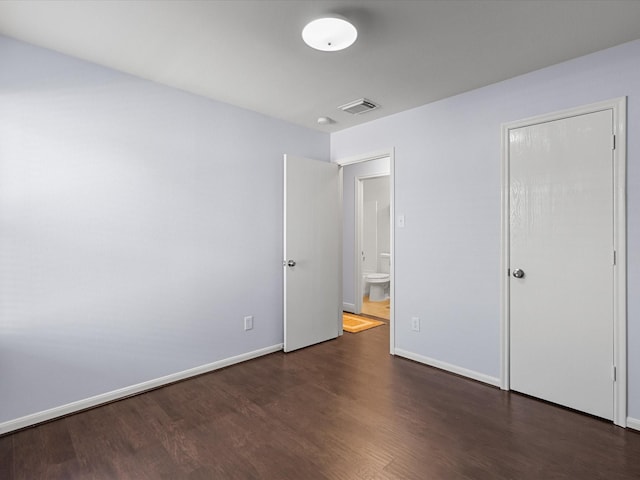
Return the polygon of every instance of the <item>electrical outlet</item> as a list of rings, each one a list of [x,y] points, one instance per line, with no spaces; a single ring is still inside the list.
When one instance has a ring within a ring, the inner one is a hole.
[[[253,329],[253,316],[245,316],[244,319],[244,329],[245,331]]]
[[[418,317],[412,317],[411,320],[411,330],[419,332],[420,330],[420,318]]]

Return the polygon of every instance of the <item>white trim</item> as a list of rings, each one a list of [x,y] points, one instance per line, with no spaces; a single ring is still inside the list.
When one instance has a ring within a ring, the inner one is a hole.
[[[640,419],[633,418],[631,417],[627,417],[626,421],[627,425],[625,425],[629,428],[640,431]]]
[[[612,109],[613,114],[613,133],[616,137],[616,147],[614,151],[614,232],[613,247],[617,253],[617,260],[614,272],[614,310],[613,314],[614,330],[614,360],[617,370],[614,388],[613,423],[622,427],[627,426],[628,421],[627,416],[627,314],[626,310],[627,296],[626,215],[626,96],[580,107],[503,124],[501,128],[502,153],[501,168],[501,248],[500,275],[501,303],[500,313],[501,319],[500,329],[501,341],[500,389],[509,390],[509,361],[510,357],[509,330],[509,284],[507,280],[507,271],[509,264],[509,130],[539,123]]]
[[[346,159],[339,159],[334,162],[341,166],[346,166],[351,164],[360,163],[365,161],[374,160],[382,158],[389,157],[393,158],[393,153],[394,149],[392,147],[391,149],[378,151],[367,154],[361,154],[345,158]]]
[[[288,338],[286,325],[287,317],[287,277],[288,269],[286,265],[289,259],[287,257],[287,237],[286,233],[287,225],[287,169],[288,155],[284,153],[283,158],[283,202],[282,206],[283,218],[283,228],[282,233],[283,237],[282,269],[283,307],[283,334],[284,344],[287,344]]]
[[[359,315],[362,311],[363,296],[362,285],[362,267],[360,259],[362,244],[362,237],[364,221],[363,220],[363,184],[354,177],[354,233],[354,278],[353,280],[355,313]]]
[[[355,311],[355,305],[351,303],[343,302],[343,311],[351,313],[354,313]]]
[[[496,387],[500,387],[500,378],[494,377],[478,372],[444,362],[401,349],[395,348],[396,355],[446,371]]]
[[[501,347],[500,360],[500,389],[509,391],[510,367],[510,332],[509,328],[510,294],[508,278],[509,259],[510,221],[509,192],[510,188],[509,181],[509,155],[508,126],[503,124],[501,129],[501,228],[500,247],[501,251],[500,262],[500,340]]]
[[[343,186],[344,182],[343,177],[343,170],[341,166],[338,166],[338,178],[339,202],[339,217],[340,215],[339,223],[340,235],[339,270],[338,280],[339,298],[343,300],[343,294],[344,290],[343,285],[343,250],[344,248],[343,243],[344,233],[343,235],[344,214],[343,207],[344,203],[343,196]],[[344,335],[343,326],[344,321],[343,316],[344,308],[337,318],[337,326],[338,336]]]
[[[616,252],[616,265],[614,269],[614,357],[617,379],[614,385],[614,423],[625,428],[627,424],[627,325],[627,274],[626,221],[627,217],[626,208],[626,164],[627,160],[626,151],[627,140],[626,113],[626,96],[610,101],[614,104],[613,109],[614,134],[616,139],[616,147],[614,151],[614,248]]]
[[[278,344],[235,356],[166,376],[77,401],[64,405],[5,422],[0,424],[0,435],[60,417],[135,395],[182,380],[236,364],[282,350],[284,344]]]
[[[389,184],[390,188],[390,264],[390,354],[395,355],[396,350],[395,337],[396,328],[395,315],[396,302],[395,297],[396,280],[395,273],[395,261],[396,257],[395,250],[395,150],[391,149],[388,153],[390,160]]]
[[[365,154],[357,155],[343,159],[339,159],[334,162],[343,167],[351,164],[388,157],[390,161],[389,176],[390,200],[390,277],[390,317],[389,321],[390,331],[390,354],[394,355],[396,350],[395,347],[395,252],[395,152],[393,147],[389,149]]]

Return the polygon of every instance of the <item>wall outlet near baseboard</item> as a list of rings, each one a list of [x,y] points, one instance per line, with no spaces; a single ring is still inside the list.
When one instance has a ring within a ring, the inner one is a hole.
[[[412,317],[411,320],[411,330],[419,332],[420,330],[420,318],[418,317]]]
[[[245,316],[244,319],[244,329],[245,331],[253,329],[253,320],[254,320],[253,316]]]

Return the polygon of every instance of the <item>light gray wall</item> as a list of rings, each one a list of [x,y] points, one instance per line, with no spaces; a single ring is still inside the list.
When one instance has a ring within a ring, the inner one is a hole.
[[[355,226],[355,178],[362,176],[367,176],[377,174],[388,174],[390,171],[390,162],[388,157],[374,160],[346,165],[343,169],[343,304],[353,306],[355,302],[355,293],[354,274],[356,253],[355,248],[355,237],[356,233]]]
[[[640,41],[636,41],[496,84],[333,134],[331,144],[333,161],[372,151],[395,147],[395,214],[406,216],[406,228],[395,228],[396,330],[397,347],[412,353],[495,378],[499,377],[500,341],[499,337],[500,185],[500,128],[502,123],[622,96],[628,96],[628,352],[629,417],[640,418],[640,295],[640,189]],[[417,315],[422,318],[421,332],[410,331],[410,318]]]
[[[328,160],[330,136],[119,73],[0,36],[0,306],[0,423],[181,371],[282,343],[282,155],[288,153]],[[243,332],[243,315],[255,315],[254,330]]]

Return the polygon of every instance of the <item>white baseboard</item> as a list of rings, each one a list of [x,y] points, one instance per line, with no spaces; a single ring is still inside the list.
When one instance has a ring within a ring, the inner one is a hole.
[[[434,359],[397,348],[395,350],[395,355],[399,356],[453,373],[484,383],[494,386],[500,387],[500,378],[494,377],[471,370]]]
[[[355,311],[355,304],[343,302],[343,311],[351,313],[354,313]]]
[[[627,428],[629,428],[640,431],[640,419],[633,418],[631,417],[627,417]]]
[[[150,390],[178,381],[209,372],[282,350],[284,344],[277,344],[272,346],[235,356],[173,374],[88,398],[5,422],[0,424],[0,435],[63,416]]]

